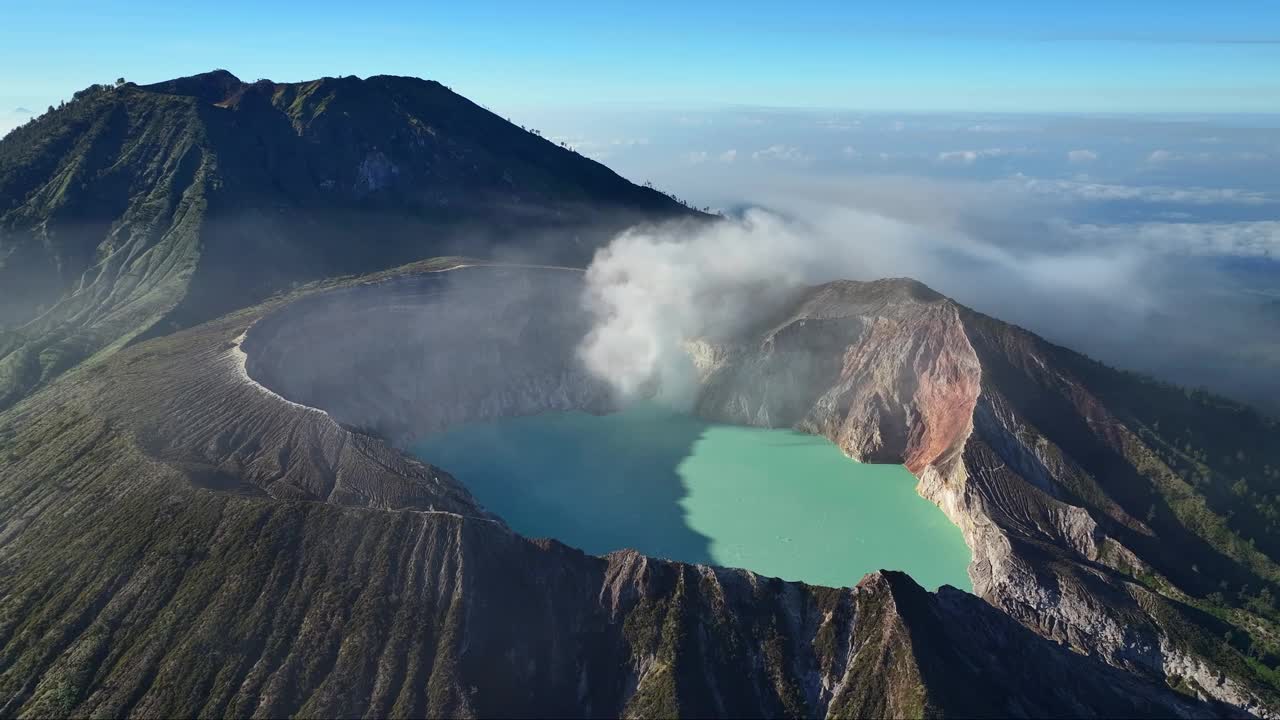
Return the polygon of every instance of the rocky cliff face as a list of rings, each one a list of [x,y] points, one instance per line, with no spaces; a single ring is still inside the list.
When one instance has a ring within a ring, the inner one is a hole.
[[[742,344],[694,352],[705,387],[697,403],[698,414],[736,423],[797,427],[829,438],[849,454],[864,461],[902,463],[917,474],[929,466],[951,467],[969,434],[981,380],[981,368],[968,341],[956,306],[917,282],[888,280],[875,283],[832,283],[805,294],[784,321]]]
[[[1156,528],[1156,505],[1189,490],[1072,368],[1120,377],[1021,330],[974,313],[912,281],[890,280],[871,283],[833,283],[807,292],[779,323],[737,342],[715,347],[693,343],[705,386],[697,412],[730,422],[795,427],[827,437],[859,461],[905,463],[920,479],[920,493],[938,504],[963,531],[974,556],[970,571],[976,593],[1045,636],[1123,668],[1194,687],[1198,693],[1265,715],[1277,700],[1267,669],[1245,659],[1222,636],[1221,610],[1187,596],[1210,583],[1275,583],[1274,560],[1242,544],[1225,522],[1184,509]],[[1236,609],[1228,619],[1270,638],[1275,618]],[[1145,524],[1125,505],[1151,509]],[[1255,416],[1255,431],[1265,435],[1274,426]],[[1258,448],[1245,435],[1239,447]],[[1266,654],[1264,640],[1252,652]]]
[[[1132,519],[1116,485],[1153,477],[1130,460],[1130,476],[1117,477],[1119,459],[1138,457],[1113,406],[1084,390],[1090,366],[1027,334],[976,315],[912,282],[842,283],[813,289],[772,326],[732,343],[691,345],[705,376],[700,412],[741,422],[795,426],[827,435],[853,456],[908,463],[931,498],[962,528],[973,552],[976,597],[947,587],[931,595],[900,573],[879,572],[848,589],[815,588],[728,570],[654,560],[624,551],[596,559],[554,542],[522,539],[482,509],[453,477],[397,452],[392,445],[425,427],[546,409],[608,410],[608,394],[571,362],[587,321],[576,304],[579,275],[564,269],[454,267],[449,260],[307,290],[128,350],[66,377],[0,417],[0,715],[305,715],[808,716],[1033,715],[1194,716],[1269,712],[1272,690],[1252,659],[1222,637],[1221,625],[1262,636],[1269,618],[1234,607],[1213,616],[1177,579],[1175,558],[1153,552],[1172,525]],[[1092,414],[1058,425],[1036,409],[1055,394]]]

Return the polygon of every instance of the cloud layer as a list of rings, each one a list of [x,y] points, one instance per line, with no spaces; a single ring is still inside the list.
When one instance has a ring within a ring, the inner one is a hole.
[[[748,283],[812,282],[834,277],[914,276],[957,300],[1108,362],[1185,384],[1203,384],[1251,401],[1270,385],[1274,408],[1280,408],[1280,392],[1273,379],[1280,371],[1280,183],[1273,169],[1280,158],[1280,120],[1255,117],[1144,117],[899,114],[738,108],[721,110],[618,114],[601,121],[597,137],[642,136],[652,140],[645,148],[620,147],[609,163],[620,172],[695,201],[741,214],[732,240],[695,237],[686,228],[648,234],[647,245],[616,247],[599,262],[630,278],[625,293],[661,293],[641,268],[668,267],[673,274],[726,253],[711,249],[726,244],[768,260],[743,271]],[[625,304],[608,300],[617,289],[601,289],[603,316],[638,330],[647,324]],[[708,325],[677,302],[663,310],[692,333]],[[708,292],[731,299],[739,295],[720,279]],[[637,357],[662,358],[669,342],[659,342]],[[769,209],[768,221],[742,212],[748,207]]]
[[[1019,253],[978,239],[940,217],[933,222],[911,222],[848,206],[793,207],[787,215],[753,208],[732,219],[711,225],[678,224],[625,232],[597,254],[587,273],[588,288],[584,301],[597,322],[579,352],[587,369],[610,382],[621,397],[628,398],[657,389],[665,400],[679,407],[692,402],[694,381],[684,342],[697,338],[727,338],[768,316],[798,288],[834,280],[910,276],[925,280],[941,290],[963,294],[985,306],[1006,304],[1032,310],[1052,303],[1060,316],[1092,313],[1101,303],[1113,306],[1116,287],[1127,287],[1124,303],[1129,318],[1148,310],[1153,299],[1142,281],[1143,253],[1099,246],[1067,252]]]

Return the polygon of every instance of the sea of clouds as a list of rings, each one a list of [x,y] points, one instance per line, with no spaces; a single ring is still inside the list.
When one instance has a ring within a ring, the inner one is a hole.
[[[728,220],[706,228],[684,224],[626,232],[598,254],[589,271],[589,304],[599,320],[582,357],[626,395],[658,380],[673,388],[690,382],[681,344],[688,337],[730,331],[797,286],[841,278],[913,277],[966,304],[1114,364],[1185,384],[1202,385],[1269,408],[1280,407],[1280,391],[1271,380],[1280,366],[1280,182],[1271,169],[1280,157],[1280,131],[1258,118],[1171,119],[1060,117],[889,116],[765,110],[727,110],[669,118],[633,116],[608,128],[629,135],[592,143],[583,129],[576,143],[634,180],[650,180],[695,205],[720,209]]]

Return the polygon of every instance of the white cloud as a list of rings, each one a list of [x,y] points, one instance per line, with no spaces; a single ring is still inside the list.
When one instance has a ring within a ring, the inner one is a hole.
[[[849,158],[855,158],[860,156],[857,150],[851,146],[845,146],[841,152],[844,157]]]
[[[775,144],[767,148],[753,152],[752,157],[753,160],[769,160],[790,162],[797,163],[808,163],[812,158],[797,147],[779,144]]]
[[[25,107],[18,107],[13,110],[13,113],[21,115],[31,115],[35,112]]]
[[[1124,288],[1123,303],[1141,311],[1149,305],[1142,274],[1146,257],[1142,248],[1118,243],[1099,245],[1078,242],[1074,248],[1025,247],[1014,250],[984,241],[937,218],[909,222],[866,210],[828,205],[824,199],[809,196],[788,207],[788,213],[805,220],[796,222],[763,210],[749,210],[742,218],[706,226],[676,225],[625,232],[597,253],[587,272],[588,286],[584,301],[597,321],[578,352],[587,368],[612,384],[622,398],[658,388],[663,400],[679,406],[691,400],[696,382],[684,344],[689,339],[732,336],[748,324],[766,315],[797,286],[838,279],[914,276],[992,304],[1029,311],[1028,294],[1047,299],[1054,309],[1080,301],[1113,301],[1117,288]],[[958,265],[945,258],[967,257],[968,261]],[[1071,228],[1080,237],[1087,231]]]
[[[706,162],[708,158],[708,153],[705,151],[692,151],[685,154],[684,161],[689,164],[696,165],[701,164]]]
[[[546,137],[551,141],[564,146],[586,157],[599,161],[614,157],[632,148],[649,145],[649,139],[645,137],[627,138],[618,138],[606,141],[570,135],[557,135]]]
[[[991,133],[1010,132],[1016,129],[1014,126],[988,123],[981,123],[967,127],[967,131],[978,133]]]
[[[1068,162],[1075,164],[1086,164],[1096,161],[1099,157],[1098,153],[1092,150],[1084,149],[1077,149],[1066,152]]]
[[[844,211],[819,225],[801,225],[764,211],[750,210],[741,219],[706,225],[673,225],[627,231],[596,254],[588,270],[584,302],[597,321],[578,351],[587,369],[610,382],[621,397],[630,398],[651,388],[659,390],[661,400],[681,407],[693,399],[696,380],[684,344],[688,339],[729,337],[768,312],[801,284],[855,276],[867,251],[861,245],[882,242],[888,247],[903,248],[914,231],[909,225],[867,213]]]
[[[1164,254],[1219,256],[1268,256],[1280,258],[1280,221],[1251,221],[1228,223],[1155,222],[1109,225],[1076,225],[1069,228],[1071,234],[1085,242],[1100,246],[1119,245],[1138,246],[1155,253]]]
[[[838,131],[849,131],[859,129],[862,124],[861,120],[855,119],[851,120],[847,119],[828,118],[818,120],[816,124],[820,127],[827,130]]]
[[[737,149],[730,149],[720,154],[719,161],[726,164],[735,162],[737,155]]]
[[[546,137],[550,141],[564,146],[584,156],[597,160],[602,160],[609,157],[613,154],[606,143],[575,136],[556,135]]]
[[[963,151],[947,151],[939,153],[937,157],[938,161],[945,163],[955,163],[972,164],[977,160],[979,151],[969,150]]]
[[[948,164],[961,164],[970,165],[982,159],[986,159],[1015,156],[1028,155],[1030,151],[1023,149],[989,148],[985,149],[944,151],[937,154],[937,162]]]
[[[1162,164],[1176,162],[1189,162],[1206,163],[1238,161],[1251,162],[1270,161],[1272,156],[1264,152],[1254,151],[1207,152],[1178,152],[1162,149],[1151,152],[1146,161],[1152,164]]]
[[[712,118],[705,116],[695,116],[687,115],[685,116],[681,116],[676,119],[677,124],[685,126],[702,126],[712,124]]]
[[[1279,201],[1264,192],[1232,188],[1180,187],[1126,185],[1060,180],[1047,180],[1023,177],[1016,181],[1025,189],[1037,194],[1089,201],[1133,201],[1210,206],[1215,205],[1262,205]]]

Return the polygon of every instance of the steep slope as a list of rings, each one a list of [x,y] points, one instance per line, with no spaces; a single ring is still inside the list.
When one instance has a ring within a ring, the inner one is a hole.
[[[747,573],[647,559],[627,551],[591,558],[553,541],[526,541],[484,512],[448,474],[410,459],[347,423],[369,419],[379,401],[407,395],[411,402],[389,405],[380,430],[392,436],[414,423],[438,423],[552,407],[608,405],[594,381],[566,364],[587,321],[575,304],[581,275],[567,269],[475,268],[429,273],[458,264],[445,260],[307,291],[142,344],[72,373],[0,416],[0,714],[8,716],[503,716],[1205,716],[1231,713],[1047,641],[978,598],[951,588],[930,594],[901,574],[882,571],[847,589],[813,588]],[[278,392],[325,407],[325,412],[285,399]]]
[[[579,263],[610,233],[636,222],[696,215],[659,192],[633,185],[602,166],[513,125],[434,82],[402,77],[328,78],[300,84],[243,83],[224,70],[152,85],[94,86],[0,140],[0,367],[0,407],[5,407],[85,358],[149,334],[162,334],[256,302],[270,293],[313,278],[363,272],[461,249],[473,255],[504,251],[544,261]]]
[[[737,343],[692,345],[705,381],[697,412],[711,417],[748,424],[789,425],[825,436],[859,460],[903,462],[921,479],[920,492],[939,504],[964,533],[975,557],[970,572],[976,592],[1039,633],[1115,665],[1247,708],[1278,707],[1280,617],[1272,602],[1280,576],[1271,502],[1280,455],[1280,427],[1246,408],[1119,373],[1014,327],[964,308],[910,280],[833,283],[808,291],[781,317]]]
[[[949,588],[928,594],[901,573],[877,572],[849,589],[825,589],[621,552],[595,559],[551,541],[523,540],[486,512],[446,473],[402,455],[382,440],[476,418],[562,408],[608,409],[608,394],[571,360],[589,319],[577,303],[582,276],[571,270],[458,266],[447,259],[355,280],[332,281],[133,348],[72,372],[0,417],[0,714],[147,716],[418,715],[693,716],[1198,716],[1265,711],[1266,685],[1230,664],[1240,653],[1209,657],[1183,631],[1202,629],[1198,616],[1176,622],[1175,585],[1153,586],[1089,558],[1072,531],[1092,510],[1048,497],[1037,475],[1005,473],[985,454],[1046,445],[999,446],[981,418],[983,399],[1011,386],[979,359],[1001,337],[1050,347],[994,320],[984,343],[981,318],[913,283],[836,284],[816,289],[758,337],[698,351],[707,373],[703,412],[790,422],[837,437],[847,450],[907,460],[976,550],[972,576],[983,599]],[[1160,650],[1193,666],[1125,662],[1141,648],[1116,644],[1107,607],[1116,594],[1142,599],[1139,632],[1163,633]],[[814,403],[783,402],[771,382],[809,391]],[[1075,602],[1088,602],[1100,622],[1087,625]],[[1122,548],[1090,526],[1085,536]]]

